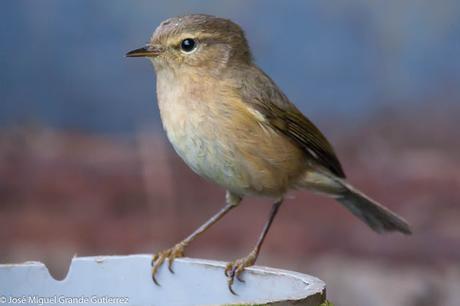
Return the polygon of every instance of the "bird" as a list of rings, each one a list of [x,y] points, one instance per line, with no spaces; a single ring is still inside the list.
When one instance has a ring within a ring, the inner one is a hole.
[[[269,76],[255,64],[245,33],[239,25],[228,19],[205,14],[190,14],[167,19],[159,24],[147,45],[127,53],[126,57],[147,57],[153,64],[156,75],[156,92],[162,125],[175,151],[194,172],[224,188],[226,192],[224,207],[191,234],[171,248],[156,253],[152,259],[152,279],[159,286],[156,274],[167,259],[170,272],[174,259],[184,256],[186,247],[194,240],[233,209],[247,196],[256,196],[271,199],[272,206],[269,216],[255,245],[248,255],[230,262],[225,266],[225,274],[230,292],[236,294],[232,287],[235,280],[244,281],[241,274],[246,268],[255,264],[266,236],[287,192],[291,190],[306,190],[333,198],[377,233],[397,231],[406,234],[412,233],[409,224],[401,217],[365,194],[347,182],[345,173],[331,144],[317,127],[295,106]]]

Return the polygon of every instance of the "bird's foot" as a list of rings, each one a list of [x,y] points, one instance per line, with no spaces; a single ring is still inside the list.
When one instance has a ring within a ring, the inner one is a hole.
[[[176,258],[184,257],[185,248],[187,244],[184,242],[180,242],[173,247],[162,251],[153,255],[151,263],[152,269],[151,273],[152,275],[152,279],[155,284],[159,286],[159,283],[156,278],[156,274],[158,270],[165,260],[168,259],[168,268],[171,273],[174,273],[172,266],[173,263]]]
[[[257,258],[257,253],[254,249],[249,255],[243,258],[238,259],[228,263],[225,269],[225,274],[227,277],[228,287],[231,293],[235,295],[237,295],[233,289],[232,288],[233,283],[235,278],[241,282],[245,282],[243,281],[245,280],[241,279],[241,274],[247,266],[248,267],[254,265]]]

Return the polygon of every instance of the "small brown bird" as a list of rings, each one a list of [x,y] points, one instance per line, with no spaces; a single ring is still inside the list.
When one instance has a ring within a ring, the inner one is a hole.
[[[127,53],[127,57],[148,57],[153,63],[157,76],[157,96],[163,126],[175,150],[193,171],[227,189],[226,206],[188,237],[173,247],[154,255],[152,262],[152,278],[157,285],[155,274],[166,258],[170,271],[174,259],[183,256],[187,245],[241,202],[244,197],[250,195],[271,197],[274,201],[269,217],[255,246],[248,256],[229,263],[225,271],[230,292],[235,276],[238,280],[243,269],[254,264],[266,235],[287,191],[300,188],[323,194],[334,198],[378,233],[393,231],[411,234],[409,225],[400,217],[356,189],[346,182],[344,172],[331,145],[315,125],[298,110],[270,78],[254,64],[248,44],[243,31],[238,25],[229,20],[208,15],[196,14],[167,19],[160,24],[146,46]]]

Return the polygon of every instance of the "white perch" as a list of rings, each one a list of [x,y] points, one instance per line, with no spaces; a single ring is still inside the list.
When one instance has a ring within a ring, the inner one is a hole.
[[[225,263],[206,260],[185,258],[177,259],[174,263],[174,274],[170,273],[164,264],[156,275],[161,286],[156,286],[152,281],[150,271],[151,255],[131,255],[124,256],[77,257],[73,259],[67,277],[61,281],[52,278],[45,265],[39,262],[28,262],[21,264],[0,264],[0,304],[43,305],[131,305],[143,306],[218,305],[261,305],[269,303],[273,305],[306,305],[317,306],[325,302],[325,283],[317,278],[299,273],[264,267],[250,267],[242,274],[245,284],[235,280],[234,289],[238,295],[234,295],[229,292],[224,274]]]

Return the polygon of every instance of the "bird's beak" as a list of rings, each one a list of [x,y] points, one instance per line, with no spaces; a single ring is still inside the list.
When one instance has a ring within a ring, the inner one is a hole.
[[[159,55],[162,51],[162,49],[158,46],[151,45],[147,45],[147,46],[133,50],[127,53],[126,56],[129,57],[155,57]]]

